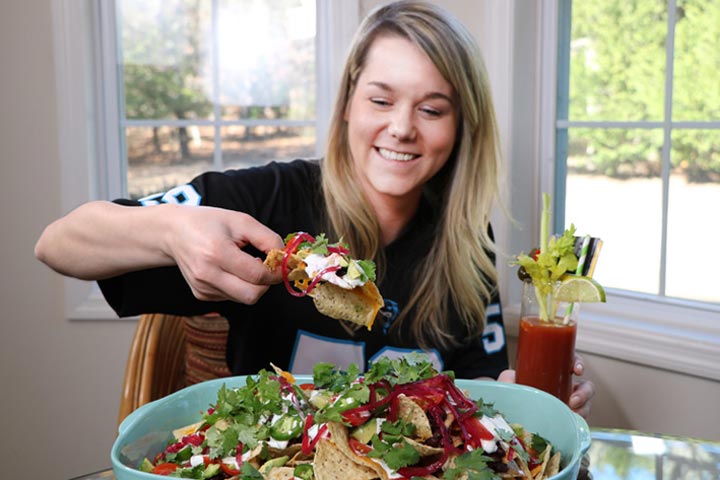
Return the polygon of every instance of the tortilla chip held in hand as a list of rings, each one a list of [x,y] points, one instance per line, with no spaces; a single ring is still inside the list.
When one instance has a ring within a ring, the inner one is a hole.
[[[287,235],[284,248],[269,251],[264,263],[270,271],[281,267],[283,280],[289,293],[299,297],[307,295],[313,298],[313,302],[320,313],[336,319],[349,321],[366,327],[370,330],[377,314],[384,303],[375,283],[375,263],[369,260],[358,260],[350,258],[348,249],[340,243],[330,244],[323,233],[315,237],[303,232]]]

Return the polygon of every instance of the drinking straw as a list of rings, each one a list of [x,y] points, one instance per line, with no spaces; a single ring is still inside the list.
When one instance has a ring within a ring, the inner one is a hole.
[[[547,251],[549,243],[550,199],[549,193],[544,192],[542,196],[543,210],[542,210],[540,230],[540,252],[543,253]],[[535,292],[538,303],[538,312],[541,320],[547,321],[551,321],[549,314],[547,302],[547,297],[540,285],[535,284]],[[555,311],[553,310],[553,316]]]
[[[550,209],[550,197],[548,193],[544,192],[542,197],[543,207],[541,219],[540,240],[540,252],[543,253],[547,250],[549,241],[549,231]]]
[[[589,245],[591,237],[587,234],[583,239],[580,255],[577,266],[575,274],[578,275],[582,275],[587,258],[588,250]],[[563,324],[566,325],[569,323],[569,318],[571,314],[574,307],[574,303],[570,303],[567,307],[565,316],[563,320]]]

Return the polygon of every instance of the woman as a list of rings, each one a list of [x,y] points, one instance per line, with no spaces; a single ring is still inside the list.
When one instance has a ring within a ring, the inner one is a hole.
[[[513,380],[513,371],[504,371],[508,365],[489,222],[490,211],[497,193],[498,151],[497,129],[487,76],[476,42],[459,22],[434,5],[413,1],[402,1],[375,9],[362,23],[349,53],[331,125],[327,154],[322,161],[301,160],[245,170],[203,174],[188,184],[139,201],[89,202],[49,226],[35,246],[38,258],[65,275],[98,281],[107,300],[121,316],[157,311],[185,315],[218,312],[230,320],[227,360],[234,374],[253,373],[271,363],[298,372],[308,372],[317,361],[365,365],[380,355],[395,355],[419,347],[429,352],[439,368],[454,370],[458,377],[489,377]],[[262,266],[263,252],[284,246],[280,237],[295,231],[326,232],[331,239],[342,237],[355,257],[374,259],[378,264],[378,285],[386,304],[372,331],[352,329],[317,313],[309,299],[296,299],[285,292],[277,272],[270,272]],[[586,415],[593,392],[592,382],[579,382],[571,406]]]

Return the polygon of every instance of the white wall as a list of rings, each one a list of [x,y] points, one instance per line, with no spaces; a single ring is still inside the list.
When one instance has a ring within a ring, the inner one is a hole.
[[[0,438],[0,451],[4,452],[2,478],[67,478],[109,466],[109,453],[114,437],[122,378],[134,321],[68,321],[63,317],[63,280],[33,258],[33,246],[44,226],[62,214],[61,200],[51,16],[51,0],[29,2],[7,2],[0,17],[0,57],[2,68],[0,95],[0,177],[1,233],[0,268],[4,276],[0,290],[3,328],[0,338],[0,420],[4,433]],[[657,432],[694,435],[720,441],[719,383],[587,354],[588,374],[599,388],[590,425],[624,427]],[[443,1],[482,38],[482,12],[477,2]],[[508,119],[509,133],[533,127],[533,95],[514,105]],[[514,139],[512,160],[518,161],[521,153],[535,150],[531,136],[517,134]],[[376,2],[363,1],[364,11]],[[502,78],[502,72],[493,72],[493,78]],[[532,10],[532,2],[520,2]],[[494,45],[490,48],[502,49],[508,45]],[[692,409],[680,408],[691,401]]]
[[[0,182],[1,228],[0,271],[3,277],[0,295],[3,328],[0,337],[0,424],[3,428],[0,445],[3,456],[2,478],[67,478],[109,466],[109,450],[114,440],[122,377],[134,323],[125,321],[107,322],[69,322],[63,316],[63,283],[60,277],[35,260],[33,254],[34,243],[46,224],[61,215],[55,85],[51,15],[51,0],[28,2],[6,2],[0,17],[0,86]]]

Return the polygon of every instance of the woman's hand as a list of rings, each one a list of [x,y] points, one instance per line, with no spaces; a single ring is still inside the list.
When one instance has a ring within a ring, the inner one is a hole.
[[[569,402],[570,408],[584,418],[587,419],[590,414],[592,399],[595,393],[595,387],[592,381],[582,378],[575,378],[573,382],[573,390]],[[584,372],[584,363],[583,358],[576,354],[573,372],[577,377],[581,377]]]
[[[573,390],[569,402],[569,407],[576,413],[586,419],[589,417],[592,398],[595,393],[595,386],[590,380],[579,378],[573,380]],[[508,383],[515,383],[515,370],[507,369],[500,373],[497,380]],[[584,360],[578,355],[576,355],[573,371],[574,375],[578,377],[582,376],[584,372]]]
[[[210,207],[180,207],[172,213],[178,216],[173,222],[174,228],[165,235],[165,252],[174,259],[196,298],[206,301],[230,300],[248,305],[253,304],[266,292],[270,285],[281,281],[280,271],[270,272],[263,264],[261,259],[244,252],[240,249],[250,244],[264,253],[274,248],[284,248],[284,243],[280,236],[245,213]]]

